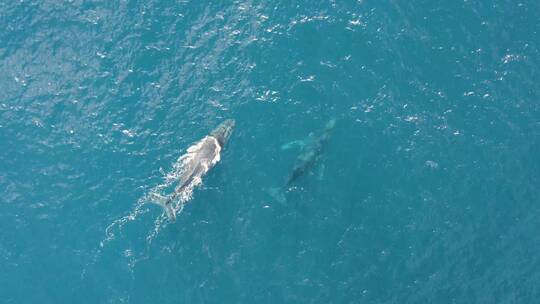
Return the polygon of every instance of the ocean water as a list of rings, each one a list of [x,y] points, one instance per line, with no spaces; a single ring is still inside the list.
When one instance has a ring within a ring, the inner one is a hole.
[[[540,2],[531,0],[461,1],[248,1],[78,1],[0,1],[0,271],[0,303],[535,303],[540,297]],[[174,223],[165,221],[161,207],[144,201],[150,190],[163,184],[179,155],[228,117],[236,120],[236,127],[218,165],[208,174]],[[283,186],[302,150],[281,150],[282,145],[319,133],[333,117],[338,121],[318,160],[290,188]],[[271,194],[276,188],[282,200]]]

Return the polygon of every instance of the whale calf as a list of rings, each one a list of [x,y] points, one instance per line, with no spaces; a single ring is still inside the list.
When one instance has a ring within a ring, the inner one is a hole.
[[[231,135],[236,122],[232,119],[228,119],[223,122],[208,135],[188,148],[187,153],[181,156],[174,165],[178,173],[176,177],[178,181],[173,193],[164,196],[159,193],[151,193],[150,197],[153,202],[163,207],[168,218],[173,221],[176,219],[176,212],[182,208],[183,204],[190,199],[194,188],[202,183],[202,177],[220,161],[220,153],[228,141]]]
[[[297,158],[293,169],[286,182],[286,187],[289,188],[293,182],[308,171],[320,160],[324,146],[329,139],[336,124],[336,119],[331,119],[326,124],[324,129],[317,135],[311,134],[306,140],[292,142],[283,146],[282,149],[287,149],[295,145],[300,145],[302,148],[301,152]]]

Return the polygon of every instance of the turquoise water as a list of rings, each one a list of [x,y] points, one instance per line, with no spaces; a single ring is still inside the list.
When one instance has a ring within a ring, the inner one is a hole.
[[[0,303],[535,303],[540,296],[540,199],[540,3],[536,1],[228,1],[46,1],[0,2],[0,164]],[[236,119],[236,128],[217,165],[206,177],[174,224],[162,220],[162,209],[143,200],[150,190],[162,184],[179,156],[226,118]],[[318,132],[334,117],[338,121],[319,161],[287,190],[283,186],[300,152],[296,149],[282,150],[280,146]],[[284,202],[269,193],[277,188],[285,198]]]

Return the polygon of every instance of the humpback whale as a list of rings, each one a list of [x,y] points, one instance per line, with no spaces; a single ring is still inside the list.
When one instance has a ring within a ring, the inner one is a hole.
[[[151,200],[164,208],[166,214],[171,221],[175,221],[177,211],[182,208],[184,203],[190,199],[194,188],[202,183],[202,177],[220,161],[220,154],[225,145],[228,141],[235,125],[235,120],[229,119],[223,122],[209,134],[188,148],[187,153],[179,157],[174,166],[177,172],[175,177],[178,181],[177,185],[171,194],[164,196],[159,193],[150,193]]]
[[[336,123],[336,119],[331,119],[326,124],[323,130],[318,135],[310,134],[307,139],[299,141],[294,141],[283,146],[282,149],[288,149],[295,145],[300,145],[302,149],[301,152],[297,158],[293,169],[286,182],[286,187],[289,188],[293,182],[308,171],[320,160],[324,146],[329,139]]]

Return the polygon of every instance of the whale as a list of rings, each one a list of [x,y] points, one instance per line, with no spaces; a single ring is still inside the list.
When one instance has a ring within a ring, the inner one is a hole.
[[[231,119],[227,119],[218,126],[206,136],[189,147],[184,155],[180,156],[174,166],[176,170],[175,178],[177,179],[177,184],[172,193],[168,195],[164,195],[156,192],[150,194],[151,201],[161,206],[170,220],[174,222],[176,219],[176,212],[182,208],[184,203],[191,199],[194,188],[202,184],[202,178],[221,160],[221,152],[229,140],[235,126],[235,120]]]
[[[325,146],[331,136],[336,124],[336,119],[332,117],[325,125],[324,129],[317,134],[310,133],[306,139],[292,142],[281,147],[285,150],[295,146],[301,146],[301,151],[296,160],[292,170],[287,179],[286,186],[289,189],[295,181],[307,172],[311,171],[315,164],[317,164],[320,160]]]
[[[316,133],[311,132],[307,138],[290,142],[281,146],[281,150],[286,150],[298,147],[300,148],[300,152],[296,158],[294,165],[283,186],[266,188],[266,192],[274,199],[281,204],[285,204],[287,200],[286,193],[294,189],[294,185],[297,181],[301,177],[312,170],[321,160],[325,147],[331,136],[336,125],[337,120],[333,118],[328,121],[320,132]],[[322,173],[324,169],[324,164],[323,164],[318,178],[322,178]]]

